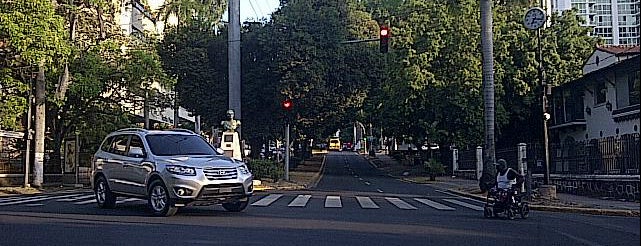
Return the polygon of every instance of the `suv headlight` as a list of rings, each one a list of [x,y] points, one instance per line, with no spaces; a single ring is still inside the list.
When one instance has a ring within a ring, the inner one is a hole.
[[[244,175],[250,174],[250,173],[246,165],[242,165],[238,167],[239,172]]]
[[[173,174],[189,176],[195,176],[196,174],[195,168],[190,167],[171,165],[169,165],[165,167],[167,171]]]

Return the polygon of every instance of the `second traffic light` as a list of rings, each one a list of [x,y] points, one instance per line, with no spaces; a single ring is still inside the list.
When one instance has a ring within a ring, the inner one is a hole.
[[[291,100],[290,99],[286,99],[281,102],[281,104],[282,108],[287,111],[291,111],[292,107],[293,109],[293,104]]]
[[[386,53],[388,52],[389,42],[390,31],[388,27],[386,26],[381,26],[380,29],[379,46],[381,54],[382,53]]]

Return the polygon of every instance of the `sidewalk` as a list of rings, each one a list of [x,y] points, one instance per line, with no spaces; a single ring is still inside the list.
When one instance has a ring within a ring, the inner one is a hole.
[[[640,206],[639,202],[633,202],[601,199],[562,193],[557,193],[557,200],[551,200],[535,199],[530,203],[533,210],[563,212],[583,213],[604,215],[627,216],[640,216]],[[379,169],[388,173],[388,175],[395,177],[407,182],[425,184],[463,196],[485,202],[486,194],[480,191],[477,180],[473,180],[451,177],[438,177],[436,181],[429,181],[429,178],[418,176],[420,167],[412,166],[403,166],[387,155],[377,153],[376,157],[364,156],[369,160],[371,164]]]

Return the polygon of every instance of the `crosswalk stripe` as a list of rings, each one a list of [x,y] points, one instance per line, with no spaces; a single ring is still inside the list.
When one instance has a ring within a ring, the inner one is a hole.
[[[342,208],[342,204],[340,196],[326,196],[325,203],[325,207],[328,208]]]
[[[268,206],[284,195],[281,194],[271,194],[266,197],[262,198],[262,199],[251,204],[253,206]]]
[[[450,199],[442,199],[445,201],[459,205],[465,207],[475,210],[479,211],[483,211],[484,210],[482,207],[475,205],[474,205],[467,203],[456,200]]]
[[[394,205],[400,209],[409,210],[413,210],[417,209],[417,208],[398,198],[386,197],[385,198],[386,200]]]
[[[75,201],[84,199],[93,197],[96,195],[92,194],[91,195],[87,195],[78,197],[70,198],[60,199],[56,201],[66,202]]]
[[[28,199],[22,200],[12,201],[10,202],[0,203],[0,206],[3,206],[20,204],[32,202],[42,201],[47,200],[59,198],[63,198],[77,196],[80,194],[70,194],[72,195],[54,196],[45,196],[37,198]]]
[[[311,195],[299,195],[287,206],[292,207],[305,207],[307,203],[311,197]]]
[[[427,199],[419,198],[414,198],[414,200],[431,207],[440,210],[457,210],[454,208],[450,207],[443,204],[432,201]]]
[[[73,204],[79,205],[83,205],[92,203],[96,202],[96,199],[92,199],[84,201],[76,202]]]
[[[374,203],[372,199],[368,197],[364,197],[356,196],[356,198],[361,207],[361,208],[368,209],[376,209],[381,208],[376,204]]]
[[[117,201],[116,204],[119,204],[127,202],[136,201],[143,201],[142,199],[136,198],[128,198],[126,199]]]
[[[21,200],[32,199],[45,197],[49,197],[51,195],[38,195],[36,196],[21,196],[4,198],[0,198],[0,203],[11,202]]]

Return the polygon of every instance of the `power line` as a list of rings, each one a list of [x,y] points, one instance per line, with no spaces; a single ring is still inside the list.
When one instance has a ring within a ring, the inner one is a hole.
[[[260,19],[253,5],[252,0],[248,0],[249,3],[253,11],[256,16],[256,21],[260,21]]]

